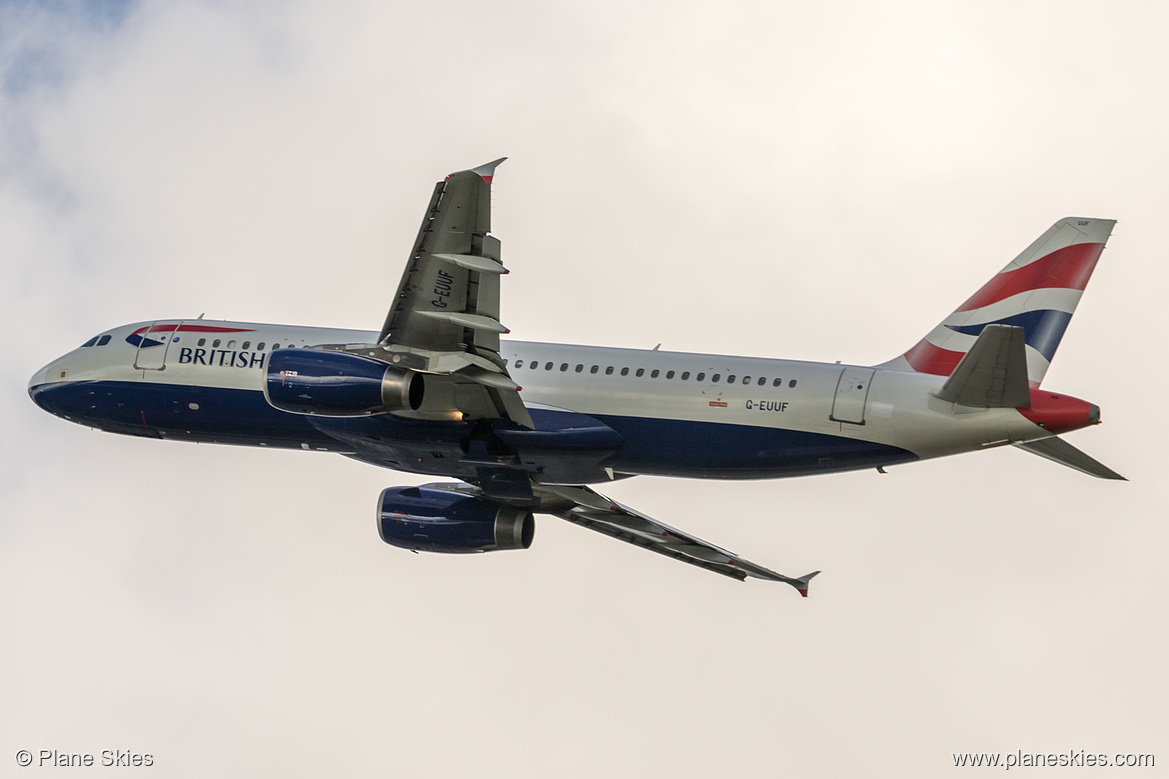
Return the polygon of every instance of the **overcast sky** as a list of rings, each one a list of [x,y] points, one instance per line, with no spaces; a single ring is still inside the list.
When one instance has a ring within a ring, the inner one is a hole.
[[[16,750],[151,752],[153,775],[484,777],[939,776],[953,770],[951,752],[1147,752],[1169,766],[1166,600],[1165,360],[1157,351],[1166,295],[1168,13],[1160,3],[1015,2],[739,3],[517,2],[491,3],[0,3],[0,315],[6,335],[0,394],[0,773],[14,771]],[[1132,481],[1102,482],[1012,449],[888,469],[789,481],[734,483],[639,478],[612,486],[613,497],[770,567],[795,575],[823,568],[807,601],[784,585],[727,580],[543,516],[531,551],[469,557],[407,554],[379,542],[372,517],[380,489],[421,480],[328,455],[166,443],[93,432],[40,412],[25,394],[31,373],[105,328],[138,320],[197,317],[378,329],[436,179],[505,154],[494,185],[494,227],[512,274],[504,280],[503,319],[517,338],[875,364],[903,352],[1058,218],[1073,215],[1121,220],[1043,386],[1100,404],[1105,423],[1067,438]]]

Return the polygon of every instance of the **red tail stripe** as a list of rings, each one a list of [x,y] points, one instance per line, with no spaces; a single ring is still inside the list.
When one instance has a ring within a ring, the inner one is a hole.
[[[1023,267],[998,274],[961,306],[957,311],[967,311],[980,308],[1029,290],[1045,288],[1085,289],[1104,247],[1104,243],[1085,243],[1062,248]]]
[[[957,365],[965,355],[964,353],[943,349],[932,344],[924,339],[903,355],[914,370],[918,372],[942,376],[950,376]]]

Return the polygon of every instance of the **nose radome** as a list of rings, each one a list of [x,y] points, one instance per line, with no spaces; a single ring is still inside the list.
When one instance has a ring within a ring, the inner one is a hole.
[[[37,386],[47,383],[49,366],[46,366],[32,376],[29,381],[28,386],[29,393]]]

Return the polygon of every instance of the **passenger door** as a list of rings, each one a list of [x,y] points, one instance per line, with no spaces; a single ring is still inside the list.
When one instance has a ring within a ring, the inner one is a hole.
[[[144,370],[164,370],[170,346],[175,339],[181,325],[181,321],[154,322],[141,334],[134,364],[135,369]]]

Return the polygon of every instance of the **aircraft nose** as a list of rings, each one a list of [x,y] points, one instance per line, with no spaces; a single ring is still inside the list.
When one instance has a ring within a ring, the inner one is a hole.
[[[39,371],[33,374],[28,383],[28,390],[31,395],[34,388],[47,383],[47,380],[49,365]]]

